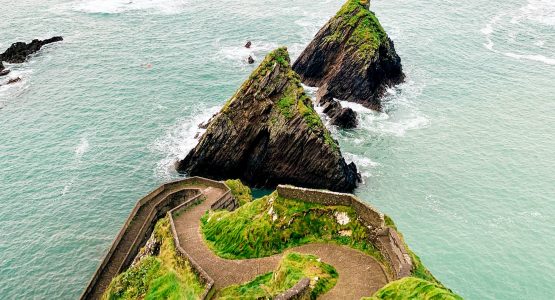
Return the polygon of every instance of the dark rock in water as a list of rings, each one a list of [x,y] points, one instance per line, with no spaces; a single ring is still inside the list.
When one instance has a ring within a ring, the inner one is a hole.
[[[305,94],[298,75],[291,69],[289,55],[286,48],[279,48],[269,54],[249,78],[224,106],[220,112],[213,118],[198,144],[185,158],[176,165],[177,170],[192,176],[198,175],[216,179],[239,178],[251,186],[272,188],[279,184],[291,184],[299,186],[330,189],[336,191],[352,191],[361,180],[354,163],[346,164],[338,145],[315,112],[310,98]]]
[[[357,116],[356,112],[355,112],[350,108],[342,108],[340,112],[335,116],[331,119],[331,124],[347,129],[354,128],[358,125]]]
[[[4,70],[5,68],[1,60],[0,61],[0,72]]]
[[[401,83],[404,79],[400,58],[395,51],[394,45],[385,32],[374,13],[368,10],[369,0],[348,0],[338,13],[321,29],[293,65],[293,69],[301,76],[303,82],[308,85],[320,87],[320,94],[328,94],[334,98],[359,103],[369,108],[377,110],[381,109],[380,99],[388,87]]]
[[[10,70],[6,69],[5,68],[3,64],[2,65],[2,61],[0,61],[0,77],[3,76],[4,76],[10,73]]]
[[[249,56],[248,58],[248,62],[249,64],[253,64],[255,61],[252,56]]]
[[[250,48],[252,44],[251,41],[249,41],[245,44],[245,48]]]
[[[29,44],[22,42],[17,42],[11,45],[4,53],[0,55],[0,60],[5,61],[11,63],[22,63],[26,60],[28,56],[40,50],[42,46],[51,43],[62,41],[64,39],[58,36],[48,39],[44,40],[40,40],[36,39]]]
[[[330,117],[330,123],[339,127],[346,129],[355,128],[358,124],[357,118],[357,114],[350,108],[343,108],[340,103],[329,96],[324,96],[319,98],[319,105],[323,108],[323,112]]]
[[[11,84],[19,82],[22,80],[20,77],[15,77],[17,78],[13,78],[9,80],[8,80],[7,84]]]

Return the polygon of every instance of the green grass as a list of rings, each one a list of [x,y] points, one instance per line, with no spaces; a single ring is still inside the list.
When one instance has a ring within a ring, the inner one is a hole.
[[[276,271],[264,274],[257,277],[251,281],[241,285],[232,285],[221,290],[218,296],[219,299],[270,299],[294,286],[303,278],[309,278],[311,281],[311,289],[310,298],[315,299],[320,295],[330,290],[337,282],[338,274],[334,267],[322,262],[315,256],[291,252],[285,255],[280,262]]]
[[[408,277],[392,282],[383,287],[379,290],[371,297],[362,299],[371,300],[387,299],[390,300],[419,299],[426,300],[462,300],[462,298],[439,285],[419,278],[411,277]]]
[[[330,35],[325,38],[326,42],[344,42],[350,47],[354,49],[357,56],[360,60],[368,61],[376,55],[376,51],[382,43],[386,41],[387,35],[376,16],[364,6],[367,0],[348,0],[334,17],[340,21],[338,28]],[[342,32],[349,27],[353,29],[352,33],[345,42],[344,36]]]
[[[154,235],[157,240],[161,241],[160,252],[157,256],[147,256],[138,263],[119,275],[113,279],[105,293],[103,299],[115,300],[116,299],[144,299],[148,300],[169,299],[196,299],[204,292],[204,287],[193,272],[187,262],[176,252],[168,217],[158,220],[154,230]]]
[[[371,255],[380,261],[384,261],[383,256],[371,243],[367,242],[367,230],[357,219],[355,211],[351,207],[339,206],[325,206],[301,201],[282,198],[275,192],[270,195],[252,201],[232,212],[224,211],[209,211],[201,218],[201,229],[205,239],[213,251],[219,256],[230,259],[254,258],[267,256],[285,251],[285,249],[313,242],[331,242],[350,246]],[[349,222],[345,224],[339,224],[336,217],[338,213],[348,215]]]
[[[238,178],[234,180],[229,179],[225,181],[225,184],[230,188],[231,192],[235,198],[239,203],[240,207],[241,206],[252,201],[253,199],[252,195],[251,190],[248,186],[244,185]]]

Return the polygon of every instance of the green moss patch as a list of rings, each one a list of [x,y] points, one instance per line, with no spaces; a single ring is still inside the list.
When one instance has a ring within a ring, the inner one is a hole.
[[[288,248],[313,242],[334,242],[340,244],[347,245],[365,252],[383,262],[384,260],[381,254],[371,243],[367,242],[367,230],[358,220],[353,208],[342,206],[326,206],[295,200],[282,198],[275,193],[250,202],[232,212],[224,211],[209,211],[201,218],[201,230],[209,246],[219,256],[230,259],[237,259],[263,257],[282,252]]]
[[[397,299],[401,300],[408,299],[420,299],[427,300],[425,299],[452,300],[460,300],[464,299],[435,283],[418,278],[412,277],[408,277],[392,282],[383,287],[379,290],[370,298],[362,298],[367,300],[390,299]]]
[[[239,203],[240,207],[241,206],[252,201],[253,199],[251,189],[247,186],[242,183],[239,179],[231,180],[225,180],[225,184],[230,188],[231,192],[235,198]]]
[[[257,277],[251,281],[241,285],[233,285],[225,288],[220,291],[218,297],[220,299],[270,299],[294,286],[303,278],[309,278],[311,281],[311,289],[310,298],[314,300],[318,296],[330,290],[337,282],[338,274],[334,267],[322,262],[315,256],[291,252],[285,255],[280,262],[277,270]]]
[[[139,262],[114,278],[103,296],[103,299],[145,299],[149,300],[166,299],[196,299],[204,292],[204,287],[198,279],[187,262],[176,252],[168,218],[167,217],[160,220],[156,225],[153,233],[156,239],[161,242],[159,255],[155,256],[146,256]]]
[[[368,1],[362,0],[348,0],[334,17],[340,21],[338,28],[330,35],[325,38],[325,42],[344,42],[350,47],[354,49],[359,59],[368,61],[375,56],[376,51],[382,43],[386,42],[387,35],[374,13],[368,10],[365,6]],[[352,33],[345,42],[343,41],[344,35],[343,31],[350,29]]]

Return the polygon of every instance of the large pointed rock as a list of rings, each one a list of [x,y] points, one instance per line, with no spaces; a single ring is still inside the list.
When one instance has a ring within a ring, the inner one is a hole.
[[[359,103],[369,108],[377,110],[381,108],[380,100],[387,88],[403,81],[405,76],[402,71],[401,60],[394,49],[394,45],[387,35],[374,13],[369,10],[369,0],[348,0],[337,14],[327,22],[299,57],[293,65],[293,69],[301,76],[303,82],[308,85],[320,87],[318,95]]]
[[[352,191],[360,180],[355,165],[346,163],[335,140],[331,136],[314,110],[311,100],[305,93],[301,85],[299,76],[291,69],[289,56],[286,48],[279,48],[268,55],[260,65],[221,110],[209,123],[207,129],[196,147],[181,161],[177,165],[177,170],[192,176],[197,175],[218,179],[231,178],[240,178],[251,186],[272,188],[279,184],[293,184],[299,186],[330,189],[336,191]]]

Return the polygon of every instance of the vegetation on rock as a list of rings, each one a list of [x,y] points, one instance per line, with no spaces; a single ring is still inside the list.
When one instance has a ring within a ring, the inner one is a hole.
[[[221,111],[211,119],[206,130],[199,142],[177,166],[178,170],[191,176],[202,176],[215,179],[238,178],[254,187],[273,188],[279,184],[290,184],[313,188],[323,188],[336,191],[351,192],[361,180],[354,163],[346,164],[338,145],[314,109],[312,102],[305,92],[299,77],[291,67],[289,55],[286,48],[282,47],[270,52],[257,68],[225,105]]]
[[[412,277],[407,277],[391,282],[379,290],[371,297],[362,299],[367,300],[377,300],[382,299],[395,300],[414,299],[431,300],[435,299],[442,300],[462,300],[462,298],[441,286],[435,283],[418,278]]]
[[[182,258],[176,251],[174,242],[169,223],[169,219],[167,217],[158,221],[153,232],[153,236],[161,242],[159,253],[155,256],[145,256],[137,263],[113,279],[103,296],[104,300],[127,299],[144,299],[148,300],[167,299],[196,299],[203,293],[204,287],[193,272],[187,261]]]
[[[206,241],[216,254],[224,258],[235,259],[263,257],[282,252],[288,248],[313,242],[333,242],[353,247],[374,257],[379,261],[384,262],[383,256],[371,243],[367,242],[367,230],[357,219],[356,213],[353,208],[342,206],[326,206],[295,200],[283,198],[275,192],[270,195],[252,201],[232,212],[224,211],[208,211],[201,220],[201,229]]]
[[[395,50],[393,42],[391,41],[374,13],[370,11],[366,0],[348,0],[337,13],[324,25],[294,63],[293,68],[300,76],[305,84],[319,87],[318,94],[318,99],[326,97],[330,99],[334,98],[359,103],[371,109],[380,109],[381,105],[380,99],[389,87],[402,82],[404,78],[400,59]]]
[[[253,199],[252,195],[251,190],[248,186],[244,185],[239,179],[229,179],[225,181],[225,184],[230,188],[231,192],[235,198],[239,203],[240,207],[241,206],[252,201]]]
[[[317,296],[325,293],[335,285],[338,277],[338,274],[334,267],[322,262],[315,256],[291,252],[285,255],[280,262],[276,271],[264,274],[257,277],[251,281],[240,285],[232,285],[221,290],[218,295],[218,299],[271,299],[278,294],[284,292],[292,287],[303,278],[309,278],[311,289],[310,298],[315,300]]]

